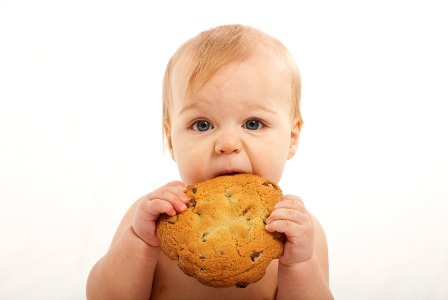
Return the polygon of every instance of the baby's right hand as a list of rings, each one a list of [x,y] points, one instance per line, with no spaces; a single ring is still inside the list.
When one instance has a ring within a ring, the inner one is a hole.
[[[165,213],[173,217],[178,212],[182,212],[187,208],[186,204],[190,200],[185,193],[186,189],[185,184],[179,181],[173,181],[140,198],[133,218],[132,225],[134,231],[143,241],[151,246],[155,247],[159,247],[159,241],[156,235],[156,222],[161,213]]]

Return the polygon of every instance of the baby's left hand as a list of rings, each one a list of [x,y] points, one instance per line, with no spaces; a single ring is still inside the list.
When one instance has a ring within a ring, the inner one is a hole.
[[[314,225],[312,217],[305,207],[302,200],[298,197],[293,195],[285,195],[282,200],[275,205],[274,209],[270,215],[266,220],[266,230],[270,232],[280,232],[285,234],[287,239],[285,243],[283,255],[279,258],[279,262],[285,265],[304,262],[312,257],[314,249]]]

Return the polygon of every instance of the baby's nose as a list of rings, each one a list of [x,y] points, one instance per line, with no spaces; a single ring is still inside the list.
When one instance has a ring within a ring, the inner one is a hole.
[[[219,135],[215,143],[215,152],[218,154],[225,154],[238,153],[241,151],[242,147],[242,143],[240,138],[236,132],[231,132],[229,131]]]

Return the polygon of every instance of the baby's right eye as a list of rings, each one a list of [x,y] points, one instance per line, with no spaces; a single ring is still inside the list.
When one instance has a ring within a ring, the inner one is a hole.
[[[214,128],[212,124],[210,122],[203,120],[199,120],[192,124],[192,129],[196,131],[206,131]]]

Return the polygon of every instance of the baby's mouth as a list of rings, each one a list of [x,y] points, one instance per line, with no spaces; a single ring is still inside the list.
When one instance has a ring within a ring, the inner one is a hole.
[[[245,174],[245,172],[239,171],[226,171],[222,172],[216,175],[215,177],[222,176],[231,176],[241,174]]]

